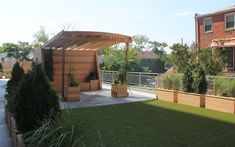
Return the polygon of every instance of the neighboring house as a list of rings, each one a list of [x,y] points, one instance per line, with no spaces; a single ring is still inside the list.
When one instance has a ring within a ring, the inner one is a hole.
[[[16,60],[14,58],[8,57],[7,58],[6,53],[0,53],[0,62],[15,62]]]
[[[211,47],[225,47],[227,50],[227,68],[230,70],[235,70],[235,5],[230,7],[213,12],[205,14],[199,15],[201,14],[195,14],[195,24],[196,42],[198,45],[200,50],[201,49]]]
[[[138,54],[138,58],[141,59],[157,59],[158,57],[159,56],[152,51],[139,51]]]
[[[139,51],[138,53],[138,57],[141,61],[141,64],[146,67],[147,67],[154,73],[161,73],[165,72],[165,64],[163,60],[162,62],[159,58],[159,55],[158,55],[152,51]]]

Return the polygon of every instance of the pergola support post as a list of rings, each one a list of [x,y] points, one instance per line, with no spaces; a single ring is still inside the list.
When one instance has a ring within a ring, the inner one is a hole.
[[[129,41],[127,44],[126,42],[126,46],[125,57],[125,71],[127,67],[129,62],[128,59],[129,45]],[[126,81],[128,85],[128,74],[126,71]]]
[[[67,100],[65,97],[64,89],[65,79],[64,74],[65,76],[65,51],[64,47],[61,48],[62,60],[62,72],[61,76],[62,74],[61,81],[61,94],[63,100],[64,98],[66,102]]]

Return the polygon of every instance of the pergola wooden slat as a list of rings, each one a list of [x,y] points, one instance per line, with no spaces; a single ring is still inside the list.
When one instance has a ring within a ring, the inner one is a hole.
[[[125,43],[126,45],[126,55],[125,60],[127,65],[128,61],[128,55],[129,45],[132,41],[132,37],[124,35],[112,33],[102,32],[81,31],[61,31],[44,45],[42,49],[42,53],[43,55],[43,50],[48,48],[53,49],[61,49],[62,57],[62,62],[61,67],[62,65],[61,89],[62,97],[64,97],[64,88],[63,88],[65,83],[64,79],[65,71],[65,52],[70,50],[79,51],[83,51],[81,50],[88,51],[96,51],[100,49],[104,48],[117,44],[121,43]]]

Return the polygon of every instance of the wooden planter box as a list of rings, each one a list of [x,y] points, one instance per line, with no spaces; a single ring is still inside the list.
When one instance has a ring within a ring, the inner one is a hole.
[[[90,90],[90,82],[81,82],[80,85],[80,90],[83,91]]]
[[[156,98],[159,100],[167,101],[169,102],[173,102],[177,103],[178,93],[179,92],[175,90],[171,90],[158,88],[156,90]]]
[[[100,85],[99,84],[99,80],[90,80],[90,90],[99,90]]]
[[[79,101],[80,99],[80,86],[74,87],[70,87],[66,86],[65,89],[65,99],[68,101]]]
[[[235,98],[229,97],[218,96],[212,95],[206,95],[205,99],[206,105],[205,103],[205,108],[206,108],[219,111],[231,113],[233,113],[234,115],[235,111]]]
[[[112,84],[111,87],[112,85],[111,89],[111,93],[112,97],[128,97],[129,93],[128,95],[127,88],[127,84]]]
[[[189,93],[178,91],[178,103],[192,106],[199,107],[205,107],[205,95],[203,94]]]

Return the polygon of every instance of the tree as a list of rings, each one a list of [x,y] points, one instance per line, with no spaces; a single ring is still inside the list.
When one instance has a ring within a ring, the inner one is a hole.
[[[21,67],[20,66],[19,62],[16,62],[13,67],[12,70],[11,75],[11,79],[7,82],[6,89],[5,99],[7,100],[7,104],[6,106],[9,112],[13,113],[14,111],[14,104],[16,91],[18,90],[19,86],[19,85],[23,80],[25,75],[24,73],[24,69]]]
[[[40,25],[40,30],[33,35],[34,39],[35,38],[32,44],[34,50],[36,49],[40,49],[44,44],[48,42],[49,38],[47,33],[46,32],[45,27],[41,26]]]
[[[143,49],[148,49],[149,39],[146,35],[136,35],[134,38],[134,39],[131,45],[131,48],[138,49],[140,51],[145,50]]]
[[[32,50],[32,46],[27,42],[23,42],[19,41],[18,42],[17,44],[11,43],[3,43],[1,47],[0,48],[1,51],[7,54],[7,57],[11,57],[16,59],[18,61],[25,61],[30,60],[29,55]]]
[[[191,55],[190,50],[187,44],[181,45],[183,44],[176,43],[178,44],[175,44],[171,47],[170,47],[172,50],[171,54],[170,59],[173,64],[177,69],[179,72],[183,72],[185,65],[186,65],[190,64],[190,60],[192,56],[192,53]]]
[[[56,93],[52,88],[46,75],[42,68],[41,64],[34,63],[33,66],[32,71],[28,72],[25,77],[25,80],[21,83],[16,95],[15,102],[15,117],[17,128],[21,133],[25,133],[29,131],[31,131],[42,125],[43,121],[46,119],[54,119],[56,115],[60,112],[59,108],[59,104],[58,97]]]
[[[194,80],[193,78],[193,74],[191,69],[190,69],[189,65],[184,65],[185,67],[183,71],[183,79],[182,77],[183,90],[186,92],[194,92],[193,85],[192,85]]]
[[[166,52],[163,50],[168,46],[167,43],[163,42],[151,41],[149,41],[150,47],[151,50],[155,53],[160,56],[161,59],[164,55],[165,57]]]
[[[195,91],[196,92],[200,94],[205,94],[207,91],[207,84],[206,75],[204,70],[202,66],[200,65],[199,65],[196,70],[196,74],[193,82],[193,87]]]

